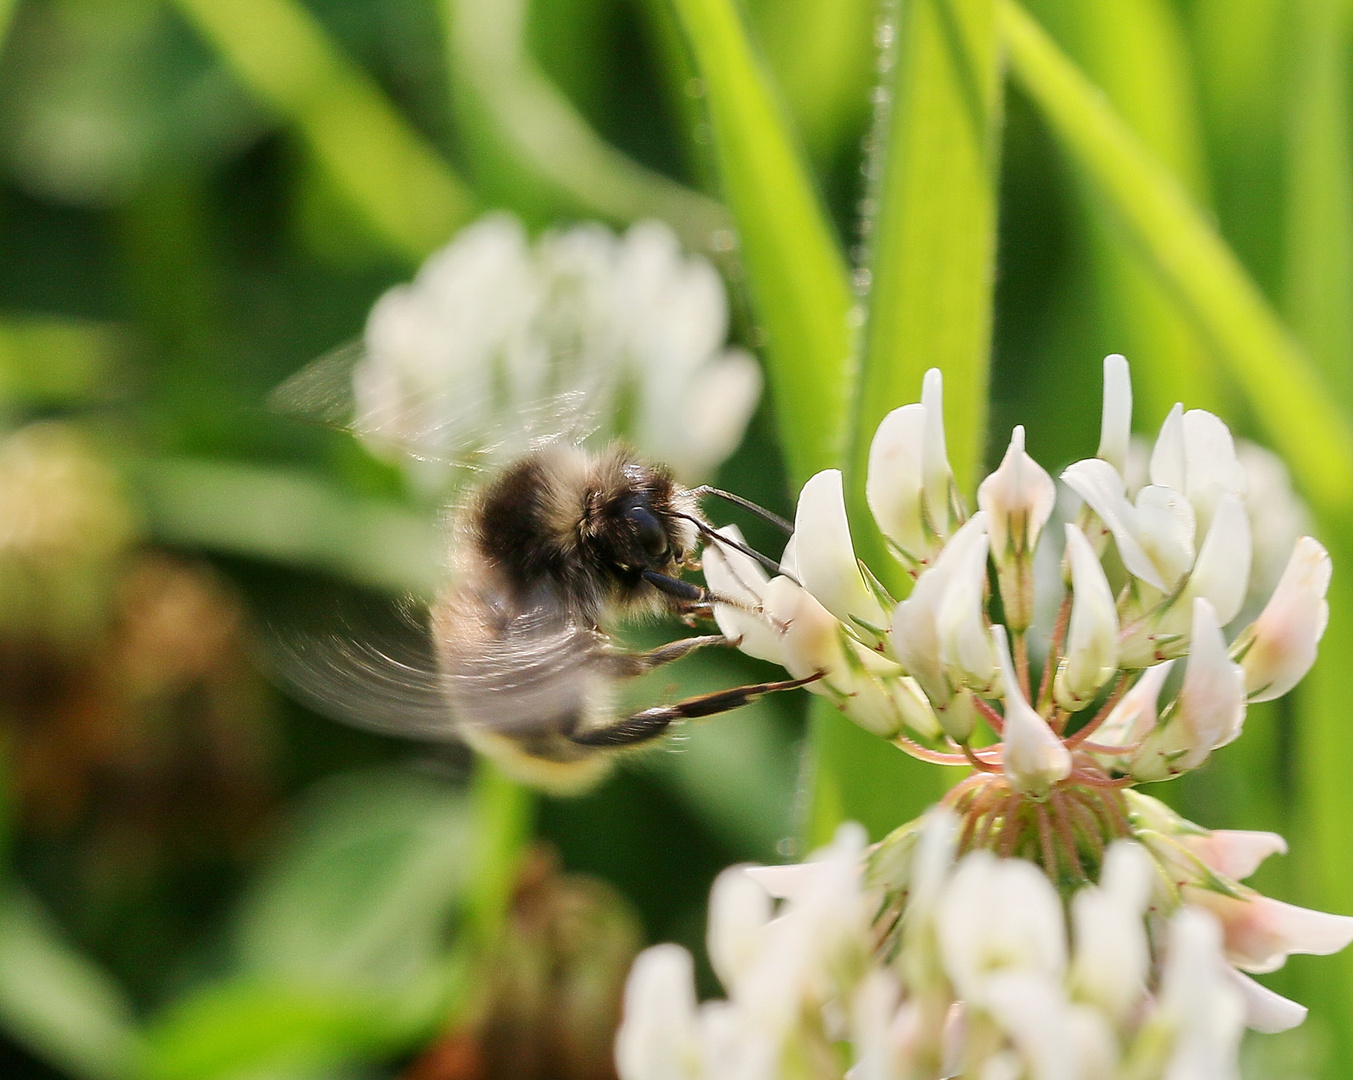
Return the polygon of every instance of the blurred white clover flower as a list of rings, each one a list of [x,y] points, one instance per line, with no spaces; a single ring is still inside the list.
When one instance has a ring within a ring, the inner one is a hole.
[[[1033,863],[978,850],[959,856],[963,824],[950,810],[940,807],[868,850],[858,825],[843,826],[832,845],[799,866],[733,867],[720,876],[711,895],[709,953],[728,998],[696,1004],[691,956],[678,946],[661,944],[640,955],[631,974],[615,1054],[620,1080],[813,1080],[844,1075],[850,1080],[896,1080],[950,1076],[1077,1080],[1126,1075],[1140,1078],[1237,1077],[1237,1051],[1246,1023],[1270,1031],[1299,1021],[1303,1011],[1233,971],[1227,916],[1161,899],[1164,877],[1142,844],[1118,839],[1104,853],[1099,884],[1080,888],[1067,911],[1057,889]]]
[[[354,370],[355,428],[375,451],[402,450],[435,462],[507,437],[548,433],[561,422],[603,438],[623,435],[642,452],[670,465],[684,482],[706,479],[739,444],[762,389],[761,369],[747,352],[726,346],[729,306],[721,279],[707,259],[682,252],[673,231],[657,221],[639,222],[620,237],[595,222],[547,233],[532,244],[518,220],[502,212],[488,214],[427,259],[413,282],[390,289],[375,304],[366,323],[363,357]]]
[[[1241,974],[1275,970],[1291,952],[1333,953],[1353,940],[1353,919],[1279,904],[1239,883],[1284,842],[1271,834],[1207,832],[1132,788],[1194,769],[1241,734],[1247,703],[1284,695],[1310,670],[1328,616],[1329,555],[1311,536],[1293,539],[1286,565],[1257,617],[1240,624],[1259,537],[1281,532],[1260,524],[1251,481],[1225,425],[1209,412],[1171,410],[1139,481],[1129,485],[1131,394],[1126,360],[1107,357],[1100,456],[1069,465],[1060,479],[1082,501],[1064,525],[1061,564],[1035,566],[1035,549],[1058,500],[1052,480],[1027,454],[1019,427],[999,468],[978,487],[979,511],[968,515],[944,453],[940,373],[926,375],[922,402],[890,413],[873,440],[867,489],[876,522],[915,584],[899,604],[854,556],[840,473],[824,471],[805,483],[779,577],[770,578],[744,553],[714,543],[704,555],[708,585],[739,605],[714,605],[721,629],[748,651],[805,678],[854,722],[921,760],[972,767],[927,826],[905,825],[874,851],[867,901],[846,900],[841,874],[863,839],[849,831],[819,861],[774,872],[800,884],[835,873],[835,923],[811,923],[791,894],[776,914],[743,886],[721,885],[711,917],[711,949],[738,961],[714,959],[731,997],[689,1028],[719,1032],[717,1052],[694,1035],[685,1077],[813,1076],[821,1041],[855,1039],[858,1076],[1109,1076],[1128,1054],[1137,1076],[1233,1076],[1240,1026],[1273,1032],[1300,1023],[1305,1011]],[[768,1028],[739,1011],[759,964],[754,940],[729,927],[775,926],[777,977],[762,977],[755,999],[799,1023]],[[668,1075],[637,1051],[621,1063],[626,1080]],[[1049,592],[1062,598],[1045,646],[1034,615]],[[948,836],[945,859],[934,856],[936,829]],[[1070,952],[1062,919],[1063,901],[1073,916]],[[1029,656],[1046,656],[1040,680],[1034,680]],[[742,921],[720,910],[736,893]],[[791,974],[809,954],[815,977]],[[995,739],[975,738],[983,721]]]

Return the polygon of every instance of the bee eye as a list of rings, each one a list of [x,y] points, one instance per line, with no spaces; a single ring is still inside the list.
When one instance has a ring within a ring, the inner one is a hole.
[[[626,512],[626,517],[633,527],[637,542],[647,554],[653,557],[661,557],[667,553],[669,546],[668,537],[659,520],[650,510],[643,506],[632,506]]]

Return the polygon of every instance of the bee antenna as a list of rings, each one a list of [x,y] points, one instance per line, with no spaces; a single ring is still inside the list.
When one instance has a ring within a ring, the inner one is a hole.
[[[711,495],[743,508],[788,535],[792,535],[794,528],[793,523],[753,502],[733,493],[706,485],[691,489],[691,494],[698,496]]]
[[[711,541],[738,551],[752,558],[772,573],[786,577],[800,585],[795,576],[783,568],[780,563],[748,546],[721,534],[695,516],[678,512],[677,516],[694,523],[702,535]]]

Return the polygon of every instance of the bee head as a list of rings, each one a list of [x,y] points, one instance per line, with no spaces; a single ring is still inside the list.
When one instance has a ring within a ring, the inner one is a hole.
[[[694,500],[665,470],[630,460],[619,462],[606,481],[597,486],[584,535],[584,543],[591,548],[594,560],[611,567],[623,578],[641,575],[646,569],[669,573],[686,561],[694,547],[697,535],[694,524],[684,515],[691,513]]]

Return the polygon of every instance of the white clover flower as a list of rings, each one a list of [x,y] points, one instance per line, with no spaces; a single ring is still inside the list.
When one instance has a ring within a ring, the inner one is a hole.
[[[1126,360],[1109,357],[1098,456],[1067,466],[1062,480],[1084,504],[1063,512],[1065,541],[1050,580],[1033,572],[1033,551],[1056,499],[1017,427],[1001,466],[978,487],[979,510],[969,516],[945,459],[938,372],[927,374],[922,402],[893,411],[878,429],[871,451],[867,501],[913,587],[895,603],[854,555],[839,472],[820,473],[805,486],[779,578],[768,579],[752,559],[725,550],[707,555],[711,588],[738,606],[715,605],[720,626],[749,652],[780,663],[860,725],[921,760],[972,769],[927,816],[899,828],[875,849],[861,878],[835,857],[831,875],[815,865],[746,872],[783,905],[767,922],[763,901],[721,880],[711,915],[711,955],[736,1012],[716,1011],[733,1061],[755,1061],[765,1076],[812,1076],[817,1046],[848,1041],[853,1078],[961,1075],[983,1077],[1234,1077],[1241,1028],[1275,1031],[1300,1023],[1305,1010],[1242,975],[1275,969],[1293,952],[1332,953],[1353,940],[1353,919],[1293,907],[1262,896],[1239,882],[1286,843],[1276,834],[1204,830],[1133,788],[1194,769],[1241,734],[1247,702],[1283,695],[1310,669],[1328,614],[1329,557],[1316,541],[1302,536],[1258,619],[1226,633],[1245,607],[1262,511],[1244,502],[1254,491],[1226,426],[1211,413],[1173,409],[1149,455],[1133,446]],[[831,880],[832,919],[807,914],[817,880]],[[1049,597],[1060,605],[1049,627],[1031,616]],[[814,926],[816,946],[779,938]],[[757,949],[775,952],[775,965],[748,959]],[[706,1070],[697,1076],[754,1076]]]
[[[621,237],[594,223],[546,234],[533,245],[518,220],[504,213],[492,213],[465,229],[427,260],[412,283],[389,290],[372,308],[364,335],[365,356],[353,371],[356,430],[378,451],[400,450],[422,459],[449,460],[479,449],[547,435],[562,422],[580,434],[628,437],[643,452],[669,464],[686,482],[705,478],[737,447],[761,393],[761,370],[747,353],[725,347],[729,316],[724,288],[714,268],[700,256],[683,254],[671,229],[657,222],[638,222]],[[426,462],[409,468],[430,475]]]

